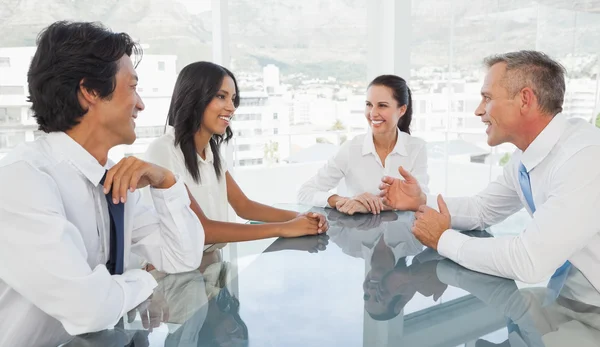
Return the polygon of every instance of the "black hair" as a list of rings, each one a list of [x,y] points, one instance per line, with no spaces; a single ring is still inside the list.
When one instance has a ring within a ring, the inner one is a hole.
[[[409,87],[404,79],[395,75],[380,75],[371,82],[368,87],[375,85],[378,86],[384,86],[390,88],[393,92],[393,97],[398,103],[398,108],[405,105],[407,106],[405,114],[400,119],[397,125],[400,131],[410,134],[410,126],[412,119],[412,95]]]
[[[219,312],[231,316],[241,330],[241,339],[236,341],[236,346],[249,346],[249,332],[247,326],[240,316],[240,304],[239,299],[232,295],[227,288],[227,279],[230,266],[229,262],[223,262],[215,285],[220,288],[219,293],[209,303],[209,305],[215,305]],[[222,319],[214,317],[207,316],[205,323],[199,331],[199,346],[214,347],[220,346],[215,335],[215,331],[218,325],[222,323]],[[209,308],[209,315],[212,313]]]
[[[114,33],[99,23],[58,21],[43,29],[37,39],[37,48],[28,72],[29,101],[40,130],[46,133],[71,130],[88,111],[81,106],[78,96],[80,85],[88,90],[96,93],[101,98],[109,100],[116,86],[116,75],[119,69],[118,60],[125,55],[130,56],[134,53],[137,59],[141,59],[142,49],[127,33]]]
[[[186,167],[195,182],[200,182],[200,177],[195,140],[195,134],[200,130],[205,109],[217,94],[226,75],[234,80],[235,90],[234,106],[238,108],[240,101],[239,92],[236,80],[232,72],[222,66],[209,62],[202,61],[189,64],[181,70],[177,79],[172,97],[167,120],[168,125],[173,126],[175,131],[175,145],[180,147],[183,153]],[[223,141],[227,142],[234,136],[231,128],[227,127],[225,135],[215,134],[211,137],[210,142],[213,155],[213,164],[217,177],[221,179],[221,167],[220,146]]]
[[[230,294],[226,288],[222,288],[219,294],[223,291],[227,291],[227,295],[229,295],[227,306],[228,310],[223,310],[217,300],[217,298],[213,299],[214,301],[209,302],[208,305],[216,304],[220,312],[229,316],[235,321],[240,330],[241,336],[230,341],[229,342],[236,346],[245,347],[249,345],[249,331],[247,326],[240,316],[239,311],[240,304],[238,299]],[[215,347],[221,346],[217,339],[219,338],[215,333],[217,327],[227,318],[219,317],[212,317],[209,309],[209,313],[207,316],[204,324],[198,333],[198,346]]]

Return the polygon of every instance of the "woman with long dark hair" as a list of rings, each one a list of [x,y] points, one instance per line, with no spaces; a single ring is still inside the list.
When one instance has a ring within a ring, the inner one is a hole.
[[[424,141],[410,135],[410,127],[413,109],[411,92],[404,78],[393,75],[382,75],[375,78],[368,86],[365,107],[365,117],[370,127],[370,131],[344,143],[337,154],[313,177],[302,186],[298,194],[298,201],[315,206],[330,207],[351,215],[355,213],[370,213],[377,214],[390,207],[384,205],[379,195],[379,185],[383,176],[391,176],[400,178],[400,171],[408,171],[416,178],[426,193],[428,183],[426,146]],[[337,187],[343,177],[348,191],[347,196],[340,196],[329,191]]]
[[[328,227],[325,217],[316,213],[300,213],[274,208],[254,201],[247,198],[228,171],[225,161],[220,157],[220,147],[222,143],[230,140],[233,135],[230,125],[235,111],[240,102],[239,91],[235,77],[228,69],[210,62],[195,62],[184,67],[180,73],[176,82],[168,114],[168,122],[166,133],[151,144],[146,153],[147,160],[172,170],[181,175],[192,197],[192,208],[201,220],[205,230],[206,244],[252,240],[273,237],[292,237],[324,233]],[[250,225],[235,223],[228,223],[228,203],[232,206],[237,215],[245,219],[269,223],[260,225]]]

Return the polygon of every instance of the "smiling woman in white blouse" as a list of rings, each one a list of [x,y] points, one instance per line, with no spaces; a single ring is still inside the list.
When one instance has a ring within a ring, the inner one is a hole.
[[[168,115],[168,125],[165,134],[151,143],[145,155],[147,160],[180,174],[190,194],[192,210],[197,214],[205,230],[206,244],[252,240],[273,237],[292,237],[319,234],[327,231],[328,225],[324,216],[316,213],[299,213],[275,208],[250,200],[242,191],[228,171],[225,163],[220,155],[220,144],[232,138],[233,134],[230,125],[234,113],[240,102],[239,90],[234,76],[227,68],[208,62],[195,62],[183,68],[176,82]],[[269,223],[260,225],[251,225],[228,222],[228,203],[232,206],[237,215],[245,219]]]
[[[313,177],[300,188],[298,195],[299,202],[316,206],[337,208],[340,212],[349,214],[360,213],[377,213],[390,208],[384,205],[379,195],[379,186],[383,176],[401,177],[399,170],[407,170],[421,183],[423,191],[427,191],[428,178],[426,142],[410,135],[410,126],[412,118],[412,102],[411,91],[403,78],[393,75],[381,75],[373,80],[368,87],[365,108],[365,116],[371,130],[344,143],[337,154]],[[343,178],[348,192],[347,196],[341,196],[330,192]]]

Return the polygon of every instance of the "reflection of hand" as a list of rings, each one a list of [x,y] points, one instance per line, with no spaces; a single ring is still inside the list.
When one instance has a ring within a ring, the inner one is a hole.
[[[426,249],[413,257],[412,263],[414,264],[421,263],[425,263],[431,261],[439,262],[445,259],[447,259],[442,256],[435,250],[431,248],[424,248]]]
[[[327,212],[327,218],[330,222],[338,221],[347,217],[348,216],[340,212],[336,209],[328,209]]]
[[[281,238],[275,241],[265,252],[271,252],[283,250],[293,250],[306,251],[310,253],[316,253],[325,250],[328,244],[329,236],[325,234],[315,236],[310,236],[294,238]]]
[[[359,214],[357,215],[349,216],[335,210],[331,210],[328,214],[328,218],[337,226],[352,228],[363,230],[370,230],[379,227],[384,222],[390,222],[398,220],[398,215],[394,212],[384,212],[378,215]]]
[[[369,213],[368,209],[359,201],[355,199],[341,199],[336,204],[336,209],[344,214],[353,215],[356,213]]]
[[[317,253],[320,251],[324,251],[326,248],[328,244],[329,236],[327,235],[320,235],[316,237],[306,238],[312,240],[312,247],[308,246],[306,250],[310,253]]]
[[[357,229],[364,230],[368,230],[376,228],[381,225],[382,221],[381,215],[372,215],[374,216],[369,216],[369,218],[363,218],[362,221],[363,221],[359,226],[358,224]]]
[[[365,193],[356,196],[352,199],[359,201],[363,206],[367,208],[368,212],[375,214],[380,214],[384,209],[384,205],[381,198],[370,193],[365,192]]]
[[[169,316],[169,311],[167,303],[161,293],[155,291],[151,297],[139,305],[133,310],[128,313],[128,322],[131,323],[135,319],[136,311],[139,312],[143,327],[151,332],[155,328],[159,327],[162,322],[168,322]]]

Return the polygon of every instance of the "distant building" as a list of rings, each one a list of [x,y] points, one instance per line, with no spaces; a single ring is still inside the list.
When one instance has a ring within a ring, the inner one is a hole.
[[[30,103],[27,102],[28,95],[27,80],[27,72],[29,68],[30,62],[35,52],[35,47],[16,47],[14,48],[0,48],[0,158],[17,145],[26,141],[32,141],[38,135],[37,131],[37,125],[30,110]]]
[[[272,64],[269,64],[263,68],[263,83],[265,90],[268,94],[272,94],[280,88],[280,72],[278,67]]]
[[[266,92],[260,91],[240,92],[241,101],[239,107],[236,111],[231,126],[234,132],[233,143],[235,166],[243,166],[279,163],[280,158],[289,156],[289,107],[285,100],[275,97],[270,97]]]
[[[315,162],[326,161],[332,157],[338,152],[339,146],[331,143],[316,143],[307,148],[300,150],[295,153],[284,159],[285,162],[290,163],[302,163]]]

